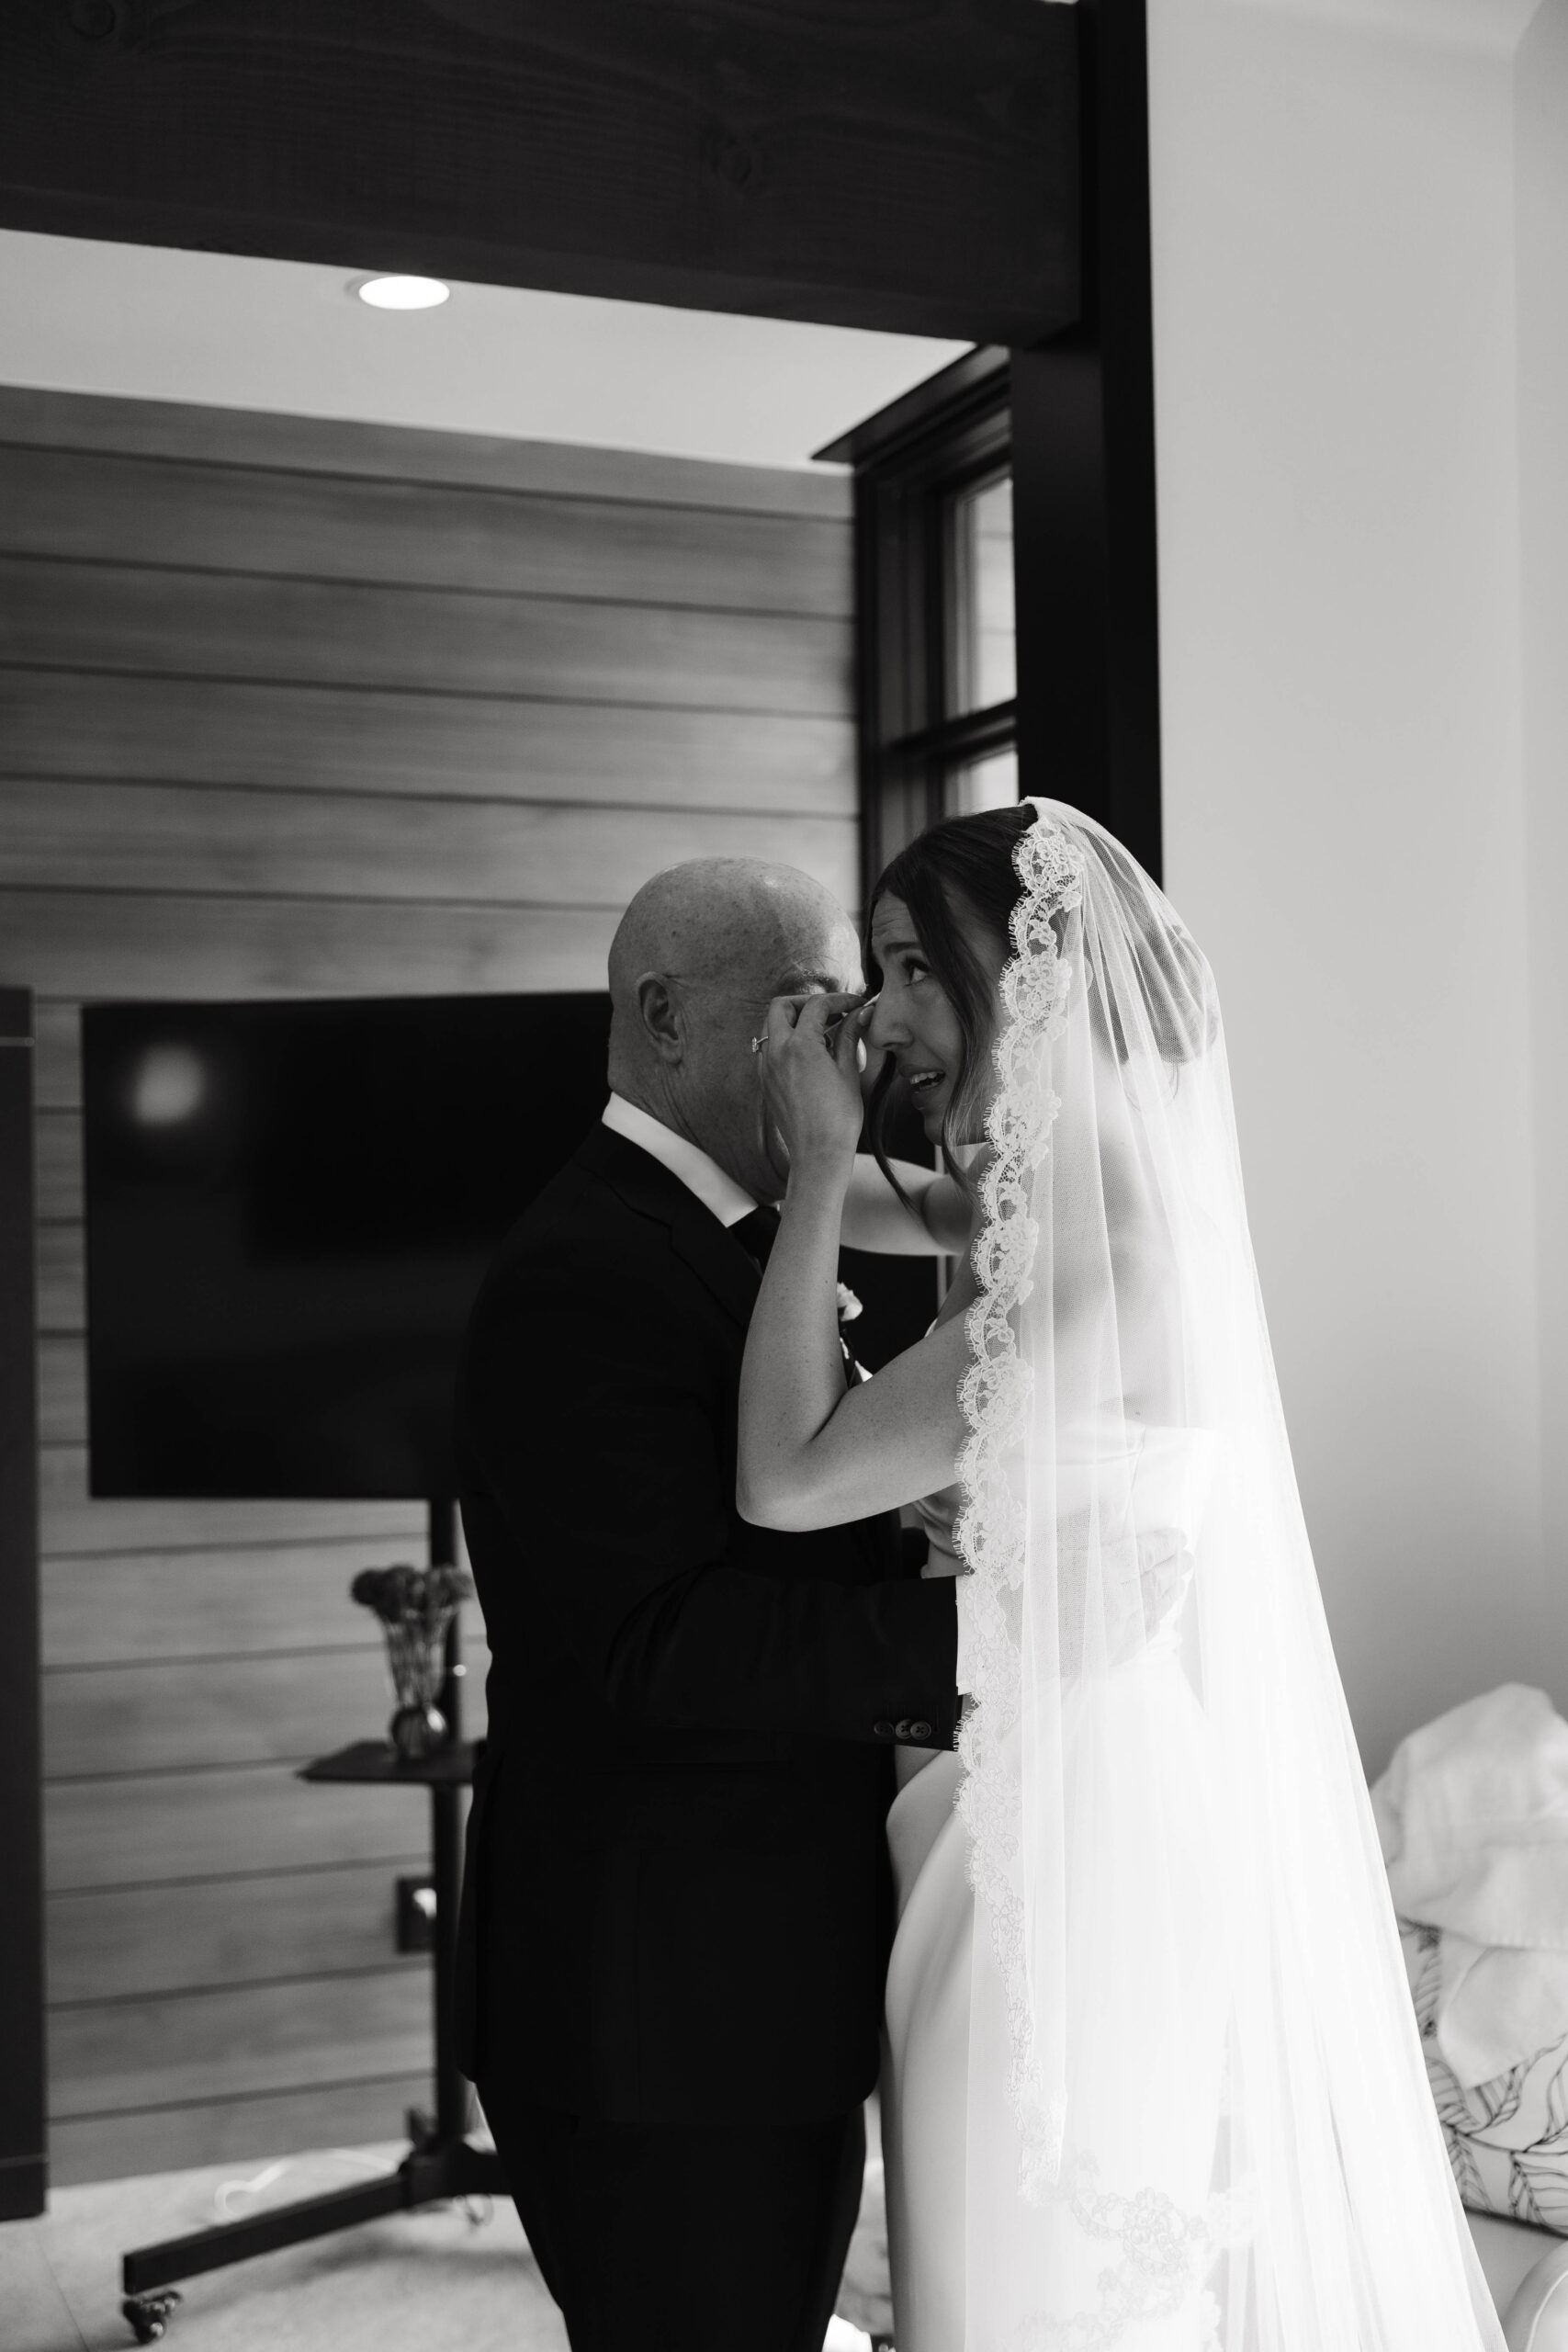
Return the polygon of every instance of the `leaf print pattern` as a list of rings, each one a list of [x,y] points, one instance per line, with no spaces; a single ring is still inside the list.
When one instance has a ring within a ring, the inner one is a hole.
[[[1495,2078],[1466,2090],[1444,2060],[1436,2040],[1436,2014],[1440,1984],[1440,1931],[1432,1926],[1401,1919],[1400,1935],[1429,2080],[1461,2199],[1465,2206],[1568,2235],[1568,2037],[1549,2045]]]

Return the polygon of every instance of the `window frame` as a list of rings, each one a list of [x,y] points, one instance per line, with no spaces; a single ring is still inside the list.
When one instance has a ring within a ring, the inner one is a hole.
[[[854,467],[856,650],[863,907],[887,859],[943,812],[944,786],[954,767],[1017,745],[1017,696],[979,709],[953,712],[949,658],[958,590],[951,524],[953,501],[966,490],[1011,475],[1012,432],[1010,353],[982,345],[816,455]]]

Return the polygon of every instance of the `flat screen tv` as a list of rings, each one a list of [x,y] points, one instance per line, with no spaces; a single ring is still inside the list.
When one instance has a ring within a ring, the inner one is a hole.
[[[437,1498],[456,1492],[450,1433],[453,1378],[464,1324],[485,1267],[508,1229],[604,1111],[609,997],[584,993],[259,1002],[97,1004],[82,1012],[87,1273],[90,1491],[103,1497]]]
[[[446,1499],[456,1491],[450,1430],[454,1377],[464,1325],[485,1268],[508,1229],[604,1111],[609,997],[581,993],[258,1002],[99,1004],[82,1012],[87,1250],[89,1488],[96,1497]],[[866,1309],[848,1336],[872,1370],[919,1335],[938,1303],[933,1261],[845,1253],[845,1273]],[[929,1159],[914,1121],[899,1131],[897,1148]]]

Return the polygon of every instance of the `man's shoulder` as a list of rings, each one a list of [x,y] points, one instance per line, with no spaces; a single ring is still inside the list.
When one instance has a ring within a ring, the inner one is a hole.
[[[611,1269],[632,1258],[655,1258],[668,1254],[668,1230],[628,1201],[604,1165],[595,1134],[580,1145],[521,1213],[499,1248],[489,1272],[492,1280],[524,1273],[533,1279],[570,1262],[576,1268]]]
[[[575,1338],[586,1344],[590,1335],[636,1320],[635,1301],[647,1300],[650,1324],[660,1327],[671,1319],[661,1300],[658,1261],[669,1250],[637,1222],[591,1169],[580,1165],[574,1154],[524,1210],[491,1259],[474,1297],[464,1339],[458,1381],[460,1396],[468,1396],[476,1380],[490,1382],[499,1365],[532,1380],[546,1363],[561,1364]]]
[[[654,1311],[681,1310],[707,1295],[694,1268],[704,1262],[704,1251],[692,1249],[693,1222],[705,1229],[712,1221],[676,1177],[633,1143],[603,1127],[591,1132],[522,1212],[492,1257],[477,1297],[471,1326],[511,1317],[520,1306],[532,1315],[568,1296],[613,1305],[619,1321],[635,1315],[638,1299]]]

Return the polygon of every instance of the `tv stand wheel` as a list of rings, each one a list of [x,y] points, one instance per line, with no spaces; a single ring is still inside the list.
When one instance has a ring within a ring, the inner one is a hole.
[[[122,2303],[122,2313],[130,2323],[139,2345],[147,2345],[162,2339],[165,2334],[168,2320],[175,2307],[182,2299],[178,2290],[167,2289],[126,2298]]]

